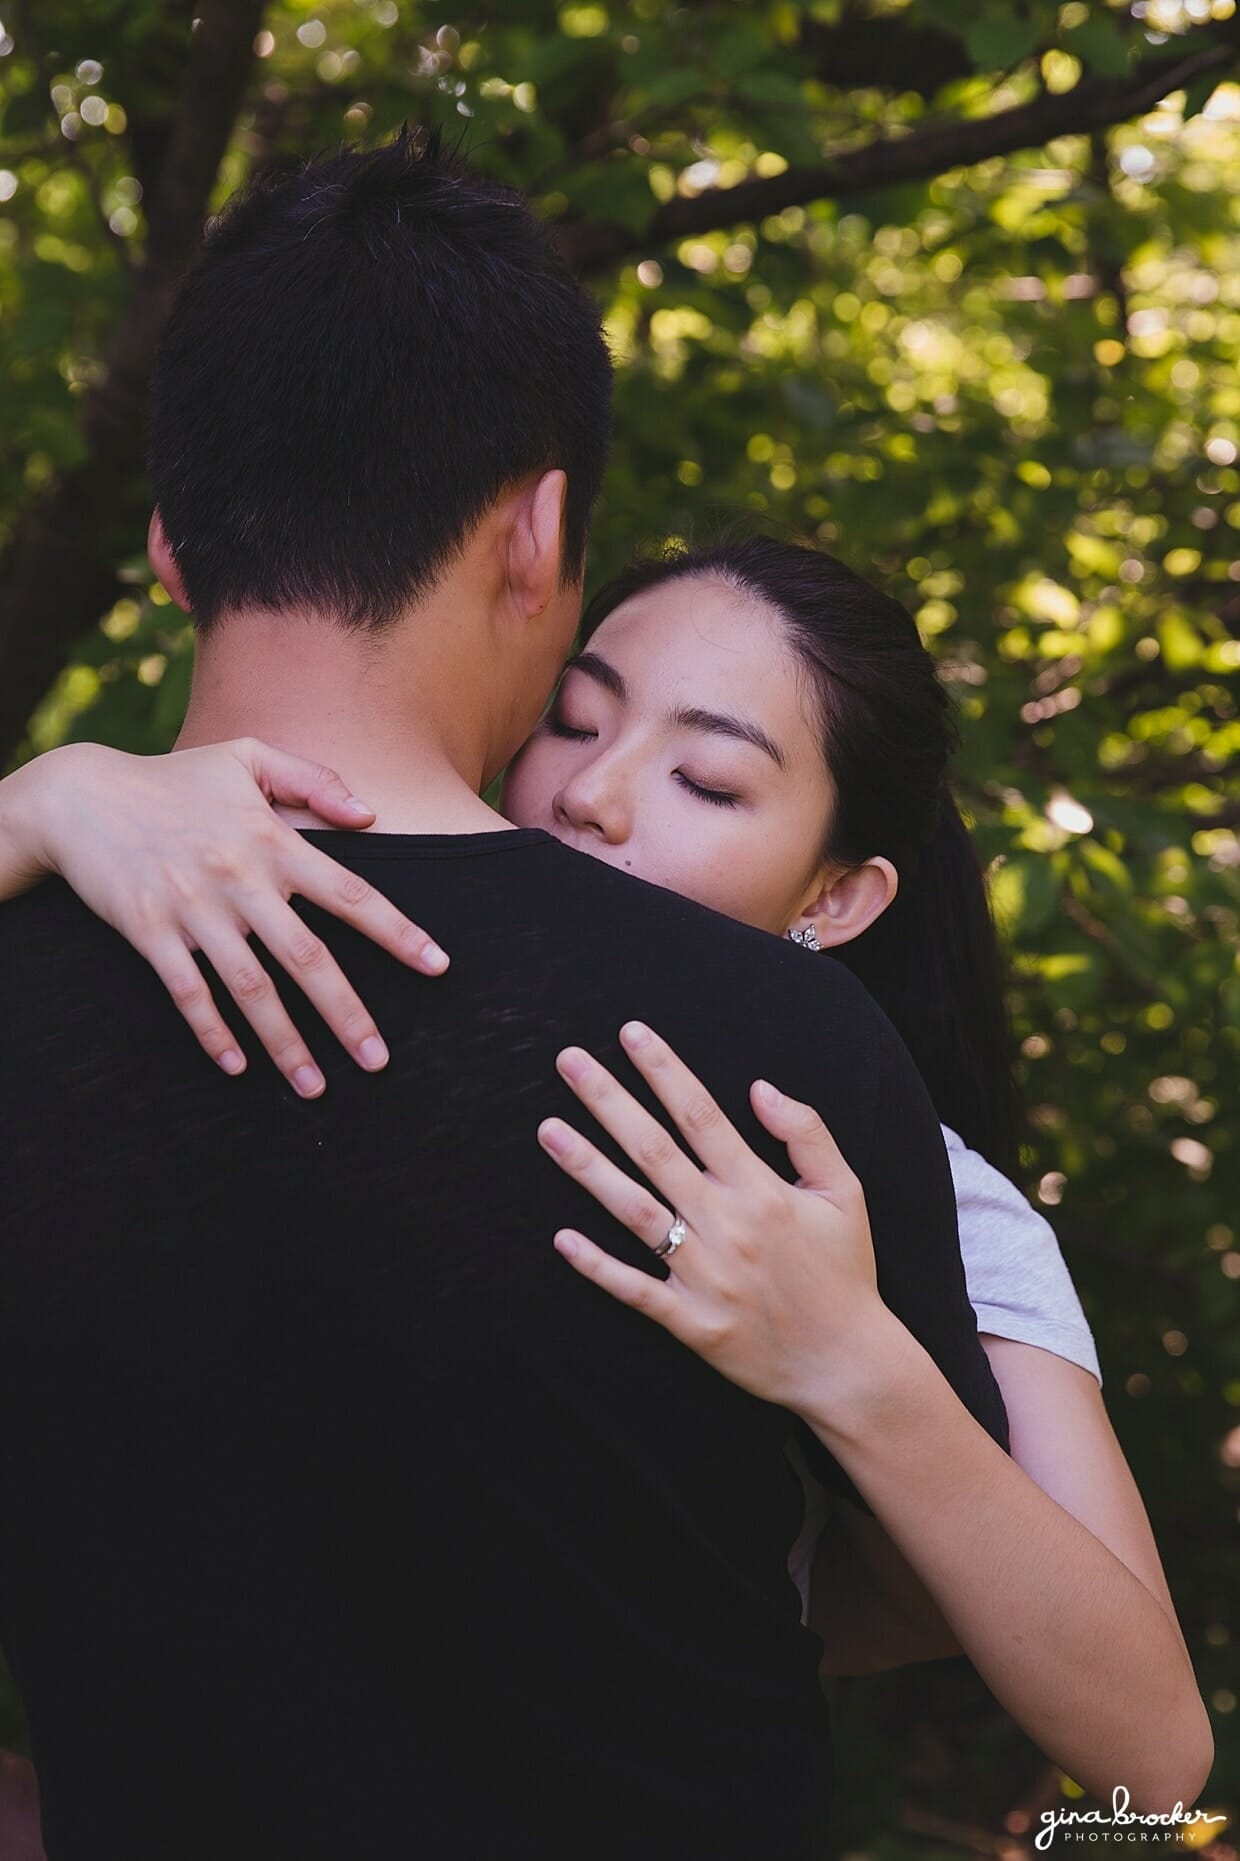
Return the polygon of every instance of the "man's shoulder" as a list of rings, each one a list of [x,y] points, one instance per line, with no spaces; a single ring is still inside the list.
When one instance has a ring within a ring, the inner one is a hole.
[[[772,1005],[803,1005],[809,1014],[849,1011],[887,1027],[886,1017],[852,972],[828,952],[811,952],[788,939],[739,921],[683,895],[560,845],[556,850],[562,882],[556,895],[591,915],[609,952],[623,940],[659,964],[664,973],[680,972],[695,992],[717,990],[734,1004],[757,1016]]]
[[[81,997],[104,1001],[122,979],[127,985],[150,969],[118,932],[92,912],[63,880],[51,876],[16,898],[0,902],[0,990],[7,1027],[41,1012],[44,1016],[70,1012]]]
[[[0,945],[7,953],[39,949],[46,935],[53,932],[79,931],[89,935],[92,929],[104,935],[113,935],[62,879],[49,877],[17,896],[0,902]]]
[[[488,936],[496,931],[528,952],[527,935],[548,953],[557,946],[609,967],[620,964],[683,977],[692,996],[731,992],[738,1006],[764,1001],[848,1004],[868,1015],[880,1012],[856,977],[826,953],[812,953],[786,939],[741,922],[681,894],[566,845],[549,833],[523,828],[502,833],[452,837],[310,833],[304,836],[365,876],[411,916],[433,918],[449,902],[484,900]],[[516,855],[500,869],[492,857],[498,851]]]

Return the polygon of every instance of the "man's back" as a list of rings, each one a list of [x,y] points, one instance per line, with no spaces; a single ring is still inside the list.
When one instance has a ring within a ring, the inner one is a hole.
[[[817,1658],[785,1560],[801,1521],[801,1492],[784,1455],[790,1417],[734,1387],[662,1330],[579,1278],[550,1245],[555,1227],[572,1224],[638,1265],[650,1255],[541,1154],[534,1131],[550,1112],[589,1122],[553,1070],[560,1046],[584,1044],[636,1085],[615,1038],[624,1019],[641,1016],[671,1040],[761,1152],[787,1173],[786,1159],[747,1111],[747,1087],[759,1073],[819,1106],[867,1189],[883,1296],[924,1342],[975,1414],[1006,1444],[1003,1414],[963,1289],[948,1165],[929,1100],[887,1023],[843,969],[624,877],[533,831],[455,837],[321,836],[452,951],[447,978],[420,980],[336,925],[321,924],[389,1039],[387,1073],[366,1077],[309,1027],[332,1080],[323,1101],[302,1104],[264,1062],[232,1082],[207,1065],[144,964],[58,886],[1,910],[0,1395],[25,1426],[1,1448],[0,1634],[28,1703],[51,1861],[441,1855],[812,1855],[826,1820],[832,1769]]]

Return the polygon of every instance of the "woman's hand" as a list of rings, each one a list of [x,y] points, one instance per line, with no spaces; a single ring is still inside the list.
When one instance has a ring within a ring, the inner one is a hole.
[[[246,939],[252,932],[298,984],[336,1036],[366,1071],[380,1070],[390,1057],[376,1025],[327,948],[288,902],[295,893],[345,921],[411,967],[431,976],[444,972],[449,958],[386,898],[276,817],[271,804],[309,808],[330,826],[358,829],[369,825],[375,814],[329,769],[247,739],[159,756],[134,756],[87,744],[67,746],[26,765],[0,785],[0,896],[13,896],[48,871],[61,875],[97,915],[117,929],[153,966],[208,1055],[232,1075],[247,1065],[192,956],[197,949],[207,957],[277,1067],[302,1097],[318,1097],[326,1081]]]
[[[620,1030],[625,1050],[706,1168],[700,1168],[599,1062],[577,1047],[561,1051],[556,1067],[578,1097],[662,1195],[661,1202],[604,1157],[584,1136],[557,1118],[539,1126],[539,1141],[559,1165],[651,1249],[663,1242],[677,1212],[688,1226],[687,1238],[669,1259],[667,1281],[618,1260],[572,1229],[557,1232],[554,1245],[580,1272],[622,1302],[654,1319],[734,1382],[756,1395],[797,1412],[834,1387],[841,1399],[855,1381],[849,1369],[864,1353],[873,1325],[893,1322],[878,1293],[875,1260],[862,1188],[817,1112],[759,1080],[751,1088],[751,1105],[764,1128],[784,1141],[800,1179],[792,1186],[761,1161],[666,1042],[637,1022]]]

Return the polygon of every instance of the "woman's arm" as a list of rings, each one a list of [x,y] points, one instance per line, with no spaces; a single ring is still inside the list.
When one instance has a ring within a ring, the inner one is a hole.
[[[1137,1576],[1181,1635],[1148,1519],[1101,1398],[1096,1350],[1053,1230],[1008,1180],[945,1129],[959,1207],[960,1242],[970,1298],[981,1323],[980,1336],[1007,1408],[1013,1460]],[[961,1653],[960,1643],[928,1591],[879,1523],[842,1502],[832,1520],[833,1545],[820,1541],[821,1561],[811,1585],[811,1621],[826,1643],[825,1672],[858,1673]]]
[[[0,782],[0,901],[13,897],[50,873],[59,875],[151,963],[208,1055],[230,1075],[245,1071],[246,1059],[217,1008],[193,954],[204,953],[273,1061],[302,1097],[315,1097],[324,1090],[324,1078],[247,940],[252,933],[291,975],[344,1047],[369,1072],[383,1067],[389,1057],[376,1025],[326,947],[288,902],[294,894],[329,911],[423,974],[440,975],[448,966],[447,954],[378,892],[279,819],[273,805],[309,808],[331,827],[365,829],[375,817],[332,770],[247,739],[153,757],[132,756],[91,744],[68,745],[36,759]]]
[[[1191,1673],[1191,1660],[1181,1632],[1148,1515],[1108,1415],[1097,1380],[1089,1372],[1052,1351],[999,1336],[980,1335],[1008,1408],[1012,1456],[1038,1486],[1091,1532],[1132,1572],[1159,1606],[1173,1630],[1184,1663]]]
[[[47,1861],[42,1844],[38,1788],[33,1767],[28,1760],[10,1752],[0,1751],[0,1855],[7,1861]]]
[[[1122,1783],[1139,1813],[1194,1802],[1214,1760],[1212,1734],[1141,1504],[1089,1374],[1050,1356],[1050,1374],[1027,1361],[1037,1349],[998,1339],[996,1373],[1007,1404],[1014,1457],[1005,1455],[965,1410],[921,1346],[889,1314],[879,1321],[850,1405],[832,1391],[829,1415],[810,1402],[805,1418],[862,1491],[876,1518],[850,1512],[846,1529],[864,1567],[873,1612],[889,1601],[918,1659],[965,1652],[1005,1708],[1047,1755],[1091,1792],[1107,1798]],[[1017,1464],[1018,1444],[1062,1503]],[[879,1657],[894,1653],[888,1628],[879,1639]]]
[[[672,1206],[693,1226],[692,1242],[666,1282],[616,1260],[579,1235],[558,1234],[556,1245],[586,1277],[661,1324],[739,1385],[800,1415],[847,1474],[944,1624],[1015,1719],[1073,1778],[1104,1797],[1122,1783],[1136,1809],[1165,1811],[1197,1797],[1213,1759],[1212,1736],[1179,1630],[1142,1580],[1005,1453],[961,1403],[928,1353],[879,1298],[862,1189],[815,1112],[756,1084],[750,1098],[761,1123],[784,1142],[801,1178],[793,1188],[763,1165],[664,1041],[621,1032],[630,1056],[706,1166],[700,1171],[598,1062],[576,1049],[560,1055],[560,1069],[584,1104],[638,1164],[666,1200],[656,1201],[559,1119],[546,1122],[538,1135],[557,1162],[650,1246],[667,1234]],[[919,1620],[916,1593],[902,1593],[901,1612]]]
[[[1171,1623],[1186,1665],[1190,1663],[1146,1511],[1092,1374],[1052,1352],[1003,1337],[980,1335],[1006,1403],[1013,1458],[1053,1500],[1080,1522],[1136,1576]],[[965,1652],[932,1595],[881,1525],[841,1499],[835,1499],[814,1559],[809,1621],[825,1642],[824,1673],[858,1674]]]
[[[53,751],[0,780],[0,901],[10,899],[28,890],[53,869],[44,840],[42,812],[65,766],[65,751]]]

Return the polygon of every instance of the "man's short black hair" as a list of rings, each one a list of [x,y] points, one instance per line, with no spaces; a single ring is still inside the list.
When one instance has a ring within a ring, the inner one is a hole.
[[[479,175],[433,131],[406,130],[373,152],[345,148],[239,194],[209,230],[163,334],[155,376],[149,469],[164,528],[200,626],[237,607],[312,608],[353,627],[382,627],[430,589],[498,495],[528,473],[561,467],[567,474],[564,579],[581,574],[589,519],[608,446],[611,373],[598,307],[558,255],[548,232],[519,192]]]

